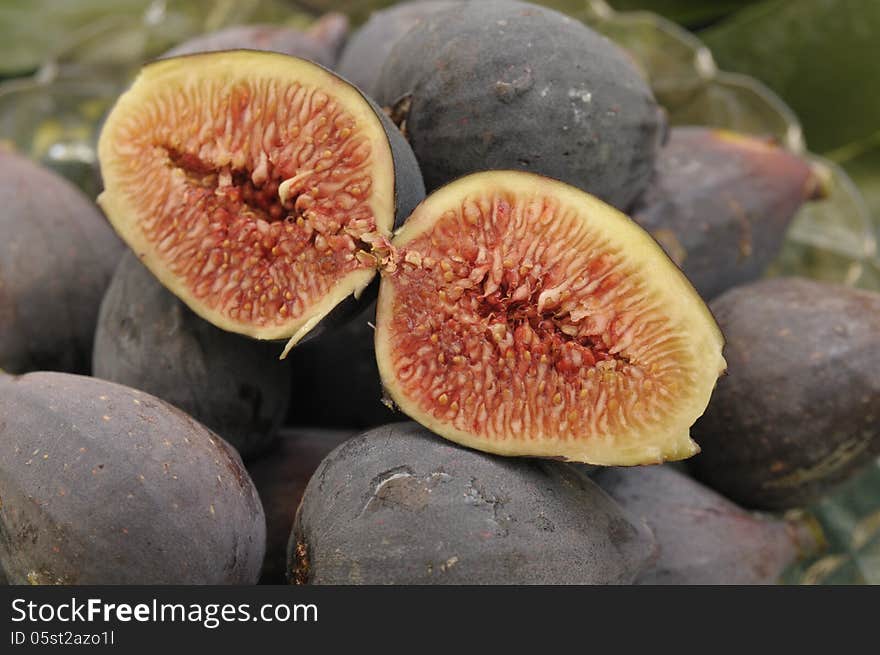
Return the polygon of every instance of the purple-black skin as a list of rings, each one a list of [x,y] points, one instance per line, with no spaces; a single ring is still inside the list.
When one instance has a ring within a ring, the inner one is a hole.
[[[0,375],[0,566],[12,584],[254,584],[257,580],[265,548],[265,521],[259,497],[236,452],[218,436],[177,409],[148,394],[103,380],[62,373],[36,372],[17,377]]]
[[[0,183],[0,340],[0,369],[10,373],[22,373],[39,369],[83,373],[90,371],[94,331],[101,300],[124,247],[96,205],[68,181],[23,157],[0,148],[0,170],[3,174]]]
[[[255,340],[216,328],[196,315],[161,284],[131,251],[127,251],[120,262],[102,303],[95,335],[93,370],[95,376],[145,391],[181,409],[214,431],[235,447],[243,457],[253,456],[270,445],[284,419],[291,396],[290,365],[279,360],[281,344]]]
[[[819,551],[821,534],[816,523],[803,519],[785,520],[746,511],[712,490],[673,468],[664,465],[625,468],[619,467],[604,468],[591,476],[594,481],[632,515],[645,521],[653,532],[658,545],[655,557],[637,578],[637,584],[776,584],[787,567],[798,560]]]
[[[291,582],[319,584],[631,584],[649,559],[656,545],[647,526],[634,520],[582,473],[562,462],[493,456],[461,447],[435,435],[415,423],[400,423],[377,428],[348,440],[326,457],[310,480],[297,515],[287,555]]]
[[[795,214],[804,202],[821,194],[821,184],[809,163],[784,149],[753,137],[703,127],[681,127],[670,130],[669,140],[658,155],[655,177],[631,210],[632,217],[657,240],[671,258],[682,270],[703,298],[711,299],[730,288],[759,278],[780,252],[785,234]]]
[[[337,66],[338,73],[357,86],[365,93],[372,96],[376,93],[379,74],[384,63],[398,39],[411,29],[426,16],[461,4],[461,0],[423,0],[412,2],[403,2],[382,10],[373,12],[367,22],[354,33],[344,47]]]
[[[294,394],[286,420],[286,425],[301,426],[316,426],[357,430],[363,430],[392,422],[409,420],[406,416],[386,405],[376,360],[374,332],[376,306],[373,302],[359,315],[320,339],[316,339],[294,349],[289,357],[293,379],[292,387]]]
[[[296,512],[308,481],[322,460],[335,448],[354,434],[351,430],[336,430],[296,427],[282,430],[272,449],[246,465],[257,489],[265,512],[267,528],[266,553],[260,578],[260,584],[285,584],[286,551]]]
[[[465,174],[488,169],[516,169],[545,175],[572,184],[619,208],[626,208],[646,187],[653,172],[654,160],[665,133],[665,121],[647,83],[620,48],[580,22],[555,11],[527,3],[508,0],[475,1],[427,16],[398,40],[384,64],[377,84],[376,101],[392,110],[392,117],[402,126],[414,150],[429,192]]]
[[[308,30],[302,31],[289,27],[257,24],[234,26],[194,37],[176,46],[162,55],[162,58],[205,52],[240,49],[245,49],[269,51],[305,58],[331,69],[335,66],[348,35],[348,20],[343,14],[332,13],[324,16],[313,24]]]
[[[724,350],[728,373],[720,379],[705,413],[691,430],[702,452],[690,461],[697,478],[747,508],[778,509],[807,506],[859,472],[880,454],[880,294],[835,284],[799,278],[775,278],[732,289],[709,304],[727,341]]]

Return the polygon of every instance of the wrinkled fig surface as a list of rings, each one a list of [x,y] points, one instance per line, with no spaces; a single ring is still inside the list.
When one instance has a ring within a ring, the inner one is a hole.
[[[39,369],[86,373],[90,370],[93,335],[100,303],[123,247],[97,207],[80,191],[64,179],[24,158],[0,148],[0,236],[0,368],[10,373],[21,373]]]
[[[290,367],[277,359],[281,348],[276,344],[259,342],[219,330],[197,316],[154,278],[130,250],[123,256],[102,303],[95,338],[93,372],[95,376],[145,391],[178,407],[217,433],[247,457],[268,447],[284,418],[291,397]]]
[[[395,43],[408,31],[426,16],[461,4],[461,0],[421,0],[409,2],[402,2],[385,9],[373,12],[365,24],[355,31],[344,47],[336,71],[370,96],[375,95],[379,75],[383,64]]]
[[[284,584],[286,575],[286,552],[297,508],[310,478],[322,460],[335,448],[354,434],[349,430],[333,430],[297,427],[283,429],[273,448],[262,456],[249,462],[247,467],[259,494],[265,512],[267,525],[266,552],[260,582],[264,584]]]
[[[721,130],[696,127],[680,127],[671,129],[668,143],[660,150],[654,179],[631,211],[633,218],[655,237],[704,298],[711,299],[727,289],[759,278],[779,253],[787,228],[799,207],[806,201],[821,194],[820,182],[809,163],[779,147],[760,139]]]
[[[254,24],[229,27],[218,31],[197,36],[176,46],[164,54],[162,58],[198,53],[243,49],[270,51],[305,58],[332,69],[335,65],[348,34],[348,20],[343,14],[329,13],[318,20],[304,32],[290,27]]]
[[[220,438],[178,410],[145,393],[100,380],[67,374],[37,372],[18,377],[0,376],[0,565],[12,584],[253,584],[259,575],[265,544],[265,519],[258,495],[236,452]]]
[[[805,506],[853,475],[880,453],[880,294],[807,279],[779,277],[730,290],[710,304],[728,341],[725,350],[730,372],[720,380],[707,411],[693,428],[703,452],[691,461],[697,476],[726,496],[748,507],[776,509]]]
[[[776,584],[787,566],[819,549],[820,531],[816,524],[800,519],[784,520],[747,512],[715,492],[675,469],[665,465],[627,468],[605,468],[593,474],[592,479],[634,517],[645,521],[652,530],[658,545],[656,556],[637,578],[638,584]]]
[[[650,181],[656,153],[665,133],[665,121],[644,79],[619,47],[575,19],[537,5],[509,0],[484,0],[466,3],[425,17],[395,43],[381,70],[375,96],[380,105],[392,108],[391,116],[406,133],[420,164],[429,192],[465,174],[488,169],[512,169],[544,174],[587,191],[618,208],[626,208]]]
[[[651,555],[655,544],[647,528],[630,520],[623,510],[585,476],[564,463],[505,459],[481,454],[446,442],[412,423],[381,427],[353,438],[337,448],[323,461],[307,486],[291,538],[289,572],[292,581],[319,584],[575,584],[630,583]]]

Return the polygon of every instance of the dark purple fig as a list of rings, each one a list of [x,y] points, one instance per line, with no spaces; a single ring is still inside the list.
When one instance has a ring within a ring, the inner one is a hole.
[[[306,32],[289,27],[259,24],[234,26],[194,37],[176,46],[164,54],[162,58],[198,53],[243,49],[270,51],[305,58],[329,68],[334,68],[348,34],[348,19],[341,13],[330,13],[317,20]]]
[[[290,398],[290,367],[278,359],[278,345],[253,340],[218,329],[197,316],[154,278],[130,250],[121,260],[101,306],[95,340],[93,371],[95,376],[132,387],[154,395],[179,408],[217,433],[247,457],[265,449],[272,441],[285,416]]]
[[[274,448],[262,456],[248,463],[248,470],[258,491],[265,512],[267,527],[266,552],[260,582],[266,584],[283,584],[285,580],[287,546],[297,509],[308,481],[320,463],[333,449],[352,436],[352,431],[308,428],[287,428],[282,431]]]
[[[0,305],[0,368],[10,373],[20,373],[41,369],[86,373],[90,370],[93,337],[99,306],[123,247],[97,207],[78,189],[56,174],[20,156],[0,148],[0,170],[3,176],[0,185]]]
[[[294,394],[287,417],[287,425],[303,425],[362,430],[396,421],[408,420],[405,415],[391,409],[381,386],[374,345],[375,302],[359,315],[323,338],[312,340],[293,350],[289,358],[293,377]],[[341,385],[345,392],[339,393]]]
[[[767,141],[727,131],[696,127],[672,128],[668,142],[660,152],[653,181],[631,211],[632,217],[656,239],[704,298],[710,299],[729,288],[759,278],[779,253],[787,229],[796,212],[805,201],[818,197],[822,192],[820,180],[808,162]]]
[[[665,120],[647,84],[629,58],[618,46],[577,20],[547,8],[510,0],[488,0],[466,3],[425,17],[395,43],[383,66],[376,88],[376,101],[390,109],[391,116],[407,136],[419,162],[429,192],[468,173],[490,169],[510,169],[542,174],[574,185],[621,209],[628,206],[647,187],[665,130]]]
[[[631,518],[582,473],[562,462],[504,458],[472,451],[447,442],[412,422],[377,428],[348,440],[325,458],[309,482],[298,511],[289,550],[289,574],[292,582],[318,584],[602,584],[631,583],[648,560],[655,546],[649,530]]]
[[[721,377],[705,413],[692,430],[703,451],[691,461],[697,477],[736,502],[750,508],[781,509],[808,505],[860,471],[880,454],[880,294],[797,277],[762,280],[727,292],[709,304],[726,338],[724,355],[728,363],[728,375]]]
[[[402,2],[385,9],[373,12],[365,24],[355,31],[344,47],[336,69],[340,74],[369,95],[375,95],[378,78],[383,64],[395,43],[408,31],[426,16],[461,4],[461,0],[422,0],[411,2]]]
[[[776,584],[787,567],[799,559],[814,554],[821,545],[821,530],[816,522],[801,518],[786,520],[750,513],[669,465],[625,468],[605,468],[593,474],[592,479],[634,517],[644,520],[652,530],[658,545],[656,556],[637,578],[639,584]]]
[[[265,522],[259,497],[235,450],[186,414],[148,394],[109,382],[69,374],[36,372],[18,377],[0,375],[0,566],[12,584],[251,584],[257,581],[265,548]]]

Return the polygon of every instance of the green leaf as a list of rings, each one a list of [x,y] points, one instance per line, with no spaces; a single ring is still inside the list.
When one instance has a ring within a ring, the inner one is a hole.
[[[719,25],[701,34],[722,69],[739,71],[757,77],[782,96],[800,117],[810,147],[813,151],[824,152],[867,138],[880,128],[880,3],[876,0],[767,0],[743,10]]]
[[[621,11],[642,10],[654,12],[674,21],[687,26],[699,26],[719,19],[750,4],[754,4],[757,0],[609,0],[615,10]]]

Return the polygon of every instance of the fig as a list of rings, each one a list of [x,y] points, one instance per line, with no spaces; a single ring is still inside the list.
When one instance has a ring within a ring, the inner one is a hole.
[[[647,84],[627,56],[616,45],[578,21],[550,9],[511,0],[490,0],[466,3],[425,17],[395,43],[380,72],[376,97],[406,133],[419,162],[429,191],[466,174],[487,169],[514,169],[542,174],[572,184],[619,208],[626,208],[649,183],[656,153],[665,133],[665,121]]]
[[[723,365],[721,333],[701,298],[652,238],[626,216],[590,195],[558,181],[518,171],[491,171],[467,176],[431,194],[397,232],[383,265],[377,309],[376,355],[384,388],[403,412],[440,435],[467,446],[499,454],[544,456],[602,465],[632,465],[688,458],[698,450],[688,430],[704,409]]]
[[[370,303],[362,313],[323,338],[310,341],[295,349],[289,357],[293,378],[292,386],[295,394],[285,422],[289,425],[317,426],[354,429],[366,429],[405,419],[403,415],[392,410],[385,400],[376,360],[374,341],[375,303]],[[344,392],[340,393],[340,384],[344,385]]]
[[[315,62],[328,68],[334,68],[348,34],[348,20],[345,15],[338,13],[329,13],[320,18],[304,32],[290,27],[261,24],[240,25],[197,36],[176,46],[164,54],[163,58],[199,53],[241,49],[268,51],[301,57]]]
[[[309,428],[286,428],[281,433],[273,449],[262,456],[249,462],[247,467],[259,494],[265,512],[267,525],[266,550],[260,582],[264,584],[284,584],[286,573],[286,551],[297,508],[310,478],[322,460],[335,448],[354,434],[349,430],[332,430]]]
[[[782,519],[748,512],[684,474],[668,466],[651,466],[630,468],[604,468],[592,476],[593,480],[631,515],[646,522],[652,531],[658,544],[656,556],[637,578],[636,584],[775,584],[789,565],[820,550],[823,542],[817,521],[804,517]]]
[[[326,457],[310,480],[297,513],[289,553],[290,580],[315,584],[626,584],[632,581],[652,554],[655,542],[646,526],[633,522],[623,510],[586,477],[569,465],[558,462],[498,458],[459,447],[436,437],[427,430],[410,422],[377,428],[346,441]]]
[[[0,170],[4,174],[0,186],[0,235],[0,368],[10,373],[21,373],[39,369],[89,373],[93,339],[99,306],[123,247],[96,206],[79,190],[58,175],[18,155],[0,148]]]
[[[697,127],[681,127],[671,129],[668,142],[660,152],[653,181],[631,211],[634,220],[652,234],[704,298],[711,299],[727,289],[759,278],[779,253],[788,227],[797,211],[806,200],[818,198],[822,193],[821,180],[808,162],[765,140],[728,131]]]
[[[704,415],[693,428],[703,452],[691,462],[696,477],[747,508],[783,509],[808,505],[862,469],[880,454],[880,294],[825,282],[796,278],[774,278],[731,289],[710,304],[728,341],[725,350],[730,373],[721,380]]]
[[[65,373],[35,372],[18,377],[0,375],[0,563],[11,584],[251,584],[257,581],[265,545],[265,522],[259,497],[236,452],[220,438],[182,412],[146,393],[105,381]]]
[[[93,372],[95,376],[147,392],[179,408],[221,436],[245,457],[254,455],[271,443],[286,414],[291,394],[289,366],[277,360],[277,351],[271,344],[252,340],[214,327],[197,316],[158,282],[130,250],[120,261],[101,306],[95,338]]]
[[[129,90],[119,98],[102,129],[98,149],[105,190],[98,199],[113,225],[153,274],[197,314],[219,328],[261,339],[288,339],[285,353],[336,308],[337,316],[351,311],[376,274],[375,259],[369,254],[374,244],[386,241],[395,222],[402,222],[424,193],[418,166],[401,133],[359,91],[330,72],[305,60],[269,52],[233,51],[165,59],[145,66]]]
[[[374,96],[377,90],[376,86],[381,68],[396,41],[425,17],[439,11],[461,4],[461,0],[419,0],[396,4],[386,9],[374,11],[364,25],[354,32],[342,51],[336,70],[346,79],[353,83],[370,96]]]

